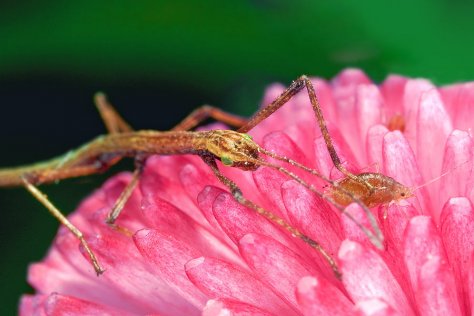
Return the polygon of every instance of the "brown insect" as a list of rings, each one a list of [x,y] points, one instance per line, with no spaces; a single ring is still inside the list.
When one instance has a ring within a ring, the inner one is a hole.
[[[120,196],[105,220],[110,226],[120,229],[114,224],[129,197],[138,183],[146,159],[151,155],[167,155],[194,154],[199,156],[211,169],[217,178],[227,187],[238,202],[254,210],[271,221],[283,227],[293,235],[301,239],[320,252],[330,265],[336,275],[340,275],[335,261],[319,244],[277,216],[244,197],[241,190],[233,181],[222,174],[215,161],[219,160],[226,166],[251,171],[263,166],[272,168],[288,176],[333,205],[343,214],[346,205],[355,202],[361,206],[369,219],[373,232],[360,224],[345,212],[364,232],[375,246],[382,248],[383,237],[369,208],[412,196],[412,191],[392,178],[379,173],[369,173],[353,174],[344,167],[334,147],[311,81],[305,76],[301,76],[290,85],[280,96],[267,106],[262,108],[248,120],[232,115],[210,106],[203,106],[193,112],[170,131],[160,131],[148,130],[134,131],[106,100],[105,95],[98,93],[95,97],[95,102],[109,133],[98,137],[75,150],[71,151],[64,155],[45,162],[13,168],[0,169],[0,186],[23,186],[78,238],[88,255],[95,270],[98,275],[104,271],[80,230],[73,225],[36,186],[67,178],[90,175],[104,171],[125,157],[135,158],[136,167],[131,180]],[[311,169],[291,159],[266,150],[253,141],[251,137],[246,133],[285,104],[295,95],[305,87],[331,158],[336,168],[344,174],[344,178],[334,181]],[[330,188],[325,192],[321,192],[284,167],[264,160],[261,156],[268,156],[301,169],[326,181]],[[237,128],[237,131],[229,130],[189,131],[208,117]]]

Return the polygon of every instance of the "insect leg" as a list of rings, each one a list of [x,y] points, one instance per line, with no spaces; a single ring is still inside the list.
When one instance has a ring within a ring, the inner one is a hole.
[[[93,266],[95,271],[98,275],[102,274],[105,270],[101,267],[95,255],[84,238],[83,233],[66,218],[49,200],[46,195],[41,192],[38,188],[28,181],[27,176],[22,177],[24,186],[40,203],[44,205],[53,216],[62,224],[73,233],[74,236],[79,240],[81,244],[84,248]]]
[[[361,180],[355,175],[347,170],[343,165],[335,149],[324,119],[314,88],[310,80],[307,76],[303,75],[296,80],[276,99],[268,105],[262,108],[250,118],[246,124],[241,127],[238,132],[246,133],[277,110],[284,105],[301,90],[306,87],[308,95],[321,131],[331,158],[336,168],[346,176],[357,182],[361,182],[373,191],[373,187],[368,182]]]
[[[141,174],[141,168],[136,168],[133,173],[131,181],[127,184],[114,204],[111,211],[107,216],[106,221],[107,225],[114,226],[114,223],[120,214],[123,208],[128,200],[132,194],[138,183],[138,180]]]
[[[228,113],[217,108],[209,105],[203,105],[192,112],[184,119],[177,125],[170,130],[179,131],[186,131],[192,129],[208,118],[212,118],[217,121],[221,122],[227,125],[238,128],[244,125],[247,121],[247,119],[241,117],[233,114]]]
[[[284,92],[268,105],[259,109],[246,123],[237,130],[238,132],[245,133],[249,131],[284,105],[295,95],[304,88],[304,81],[302,78],[306,76],[302,76],[293,82]]]
[[[298,79],[304,81],[313,110],[315,114],[321,131],[331,158],[336,168],[346,176],[357,182],[361,182],[367,186],[370,190],[374,189],[372,185],[366,181],[361,180],[361,179],[346,169],[341,162],[339,157],[335,149],[328,131],[325,120],[323,116],[321,108],[315,92],[314,87],[310,80],[305,76],[303,76]]]
[[[105,124],[109,134],[125,133],[134,131],[133,129],[122,117],[109,102],[105,94],[101,92],[95,93],[94,100],[95,104]],[[145,158],[136,158],[135,163],[136,163],[136,167],[132,175],[132,179],[123,190],[105,220],[108,225],[118,230],[125,231],[125,229],[121,228],[114,224],[126,203],[132,194],[137,185],[143,169]]]
[[[103,92],[99,92],[94,95],[94,101],[96,106],[107,129],[110,134],[119,133],[130,132],[134,130],[120,115],[108,101],[106,96]]]
[[[252,209],[270,221],[282,227],[293,235],[299,238],[311,247],[319,252],[328,263],[333,271],[334,275],[339,279],[341,278],[341,274],[334,259],[329,254],[320,244],[301,232],[296,228],[287,223],[284,219],[266,210],[260,206],[247,199],[243,196],[242,192],[235,182],[228,178],[220,172],[213,157],[202,155],[200,156],[210,168],[221,183],[228,187],[235,200],[242,205]]]
[[[115,223],[123,208],[135,189],[138,184],[139,179],[143,171],[143,169],[147,156],[139,156],[135,158],[135,164],[136,166],[134,172],[133,172],[131,181],[128,183],[121,193],[119,197],[116,201],[109,214],[107,215],[106,222],[108,225],[119,230],[121,230]]]

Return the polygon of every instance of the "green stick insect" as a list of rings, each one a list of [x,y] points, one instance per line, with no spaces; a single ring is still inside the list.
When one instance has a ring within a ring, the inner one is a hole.
[[[210,106],[199,107],[172,129],[168,131],[140,130],[135,132],[107,101],[105,95],[98,93],[95,97],[95,102],[109,133],[101,136],[62,156],[43,162],[25,166],[0,169],[0,187],[23,186],[55,217],[76,236],[84,248],[98,276],[104,272],[96,256],[89,246],[81,231],[71,223],[36,186],[68,178],[84,176],[103,172],[126,156],[134,158],[136,166],[132,179],[123,191],[105,220],[107,224],[118,229],[115,223],[128,199],[137,185],[147,158],[152,155],[172,155],[191,154],[198,155],[211,169],[220,182],[227,187],[237,202],[252,209],[272,222],[282,227],[294,236],[301,239],[319,252],[330,265],[336,276],[340,277],[340,273],[335,261],[319,243],[304,234],[284,220],[244,197],[238,185],[220,172],[215,160],[220,160],[226,167],[252,171],[264,166],[274,169],[299,183],[328,202],[355,222],[377,248],[382,248],[383,236],[369,208],[412,196],[412,191],[392,178],[379,173],[368,172],[357,174],[350,173],[343,165],[335,149],[327,127],[311,81],[304,75],[296,80],[278,97],[268,105],[262,108],[249,119],[244,119]],[[260,146],[246,133],[281,107],[305,87],[332,161],[337,169],[345,176],[337,181],[331,180],[318,172],[291,159],[266,150]],[[316,188],[282,166],[263,160],[263,156],[270,157],[301,169],[327,182],[329,189],[321,193]],[[344,213],[344,207],[353,202],[358,204],[365,212],[371,225],[371,230],[358,223],[350,214]],[[208,117],[236,128],[235,130],[190,131]]]

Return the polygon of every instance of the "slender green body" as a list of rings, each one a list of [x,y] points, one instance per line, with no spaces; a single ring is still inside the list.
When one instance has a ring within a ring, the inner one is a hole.
[[[29,181],[35,184],[44,183],[71,177],[75,177],[103,171],[124,157],[135,157],[139,155],[161,154],[159,155],[193,154],[205,150],[206,142],[209,138],[209,132],[168,131],[163,132],[148,130],[127,133],[113,134],[100,136],[82,146],[63,155],[46,161],[24,166],[0,169],[0,187],[23,186],[22,177],[28,177]]]
[[[132,177],[106,219],[106,223],[117,229],[114,224],[126,202],[136,186],[142,170],[142,161],[152,154],[165,155],[190,154],[198,155],[211,169],[220,182],[226,186],[239,203],[254,210],[258,213],[302,240],[321,253],[333,270],[337,278],[341,276],[335,261],[319,244],[284,220],[245,198],[237,184],[220,172],[215,160],[219,160],[226,166],[239,168],[243,170],[255,170],[261,166],[269,167],[289,177],[334,206],[344,214],[344,205],[354,202],[358,204],[364,211],[374,232],[365,227],[349,214],[345,213],[368,237],[377,248],[383,249],[383,236],[372,214],[367,206],[374,206],[405,198],[412,195],[411,189],[400,184],[393,179],[378,173],[365,173],[357,175],[350,172],[343,166],[332,143],[311,81],[305,76],[301,76],[276,99],[269,105],[260,109],[253,117],[246,121],[207,106],[202,107],[191,114],[171,131],[161,132],[150,130],[134,131],[107,102],[103,94],[96,94],[96,104],[110,134],[98,137],[90,142],[59,157],[43,162],[25,166],[0,169],[0,187],[15,186],[23,186],[77,237],[86,251],[93,266],[98,275],[104,272],[96,257],[88,245],[81,231],[77,228],[37,189],[36,185],[73,177],[89,175],[104,171],[124,157],[132,157],[136,159],[137,165]],[[343,180],[335,182],[325,177],[318,172],[291,159],[266,150],[258,146],[246,133],[285,104],[304,87],[307,87],[308,95],[331,158],[336,168],[346,176]],[[321,178],[331,185],[329,192],[321,192],[298,176],[284,167],[262,159],[260,154],[286,163]],[[226,130],[218,130],[197,132],[186,131],[198,125],[206,116],[210,116],[234,126],[239,126],[238,131]]]

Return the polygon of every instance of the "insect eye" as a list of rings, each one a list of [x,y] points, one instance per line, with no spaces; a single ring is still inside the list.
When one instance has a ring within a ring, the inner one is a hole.
[[[230,157],[224,156],[222,157],[221,158],[221,162],[226,166],[232,166],[233,164],[233,163],[232,159],[228,158]]]
[[[406,194],[403,192],[401,192],[400,195],[401,197],[405,197]]]

